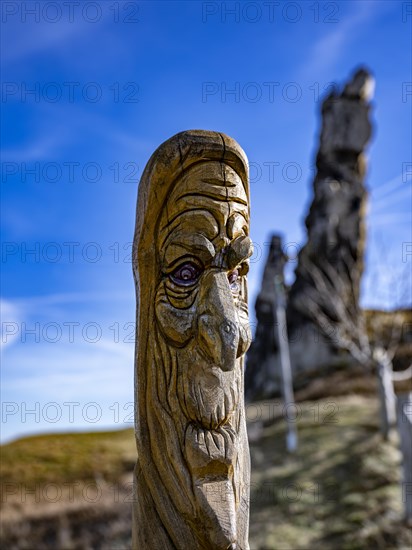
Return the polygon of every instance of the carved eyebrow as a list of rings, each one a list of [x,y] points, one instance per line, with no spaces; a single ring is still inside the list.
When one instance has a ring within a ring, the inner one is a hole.
[[[215,178],[206,178],[201,180],[202,182],[214,185],[220,187],[236,187],[237,184],[229,179],[225,179],[222,181],[221,179]]]
[[[188,213],[204,211],[203,212],[209,213],[210,212],[203,207],[199,208],[195,208],[193,207],[188,210],[180,212],[179,211],[176,215],[166,221],[168,222],[160,228],[160,231],[163,231],[171,226],[179,217]]]
[[[215,255],[215,249],[212,243],[203,235],[199,233],[190,234],[184,234],[180,233],[173,238],[171,235],[171,240],[166,244],[163,259],[163,264],[170,267],[175,264],[181,259],[190,255],[197,257],[204,265],[210,262]]]
[[[226,229],[228,237],[232,239],[242,235],[242,234],[247,236],[249,232],[248,229],[248,221],[246,217],[243,212],[234,212],[229,218],[226,225]]]
[[[201,190],[203,192],[192,192],[180,195],[176,202],[177,202],[184,198],[191,197],[203,198],[206,197],[219,202],[227,202],[229,198],[230,202],[235,202],[240,204],[246,206],[248,205],[247,201],[239,197],[231,196],[227,197],[227,193],[223,193],[220,195],[215,193]],[[221,189],[236,187],[234,184],[229,186],[220,186]]]
[[[247,260],[253,253],[253,245],[251,239],[247,236],[243,236],[236,238],[233,242],[228,245],[226,252],[227,258],[227,262],[229,269],[233,269],[233,268]]]

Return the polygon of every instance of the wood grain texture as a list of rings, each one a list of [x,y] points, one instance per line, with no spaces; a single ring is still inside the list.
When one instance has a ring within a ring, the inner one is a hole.
[[[135,501],[133,507],[133,548],[141,550],[248,549],[250,463],[244,412],[244,355],[250,344],[251,337],[248,322],[246,273],[252,246],[249,236],[249,188],[247,159],[239,145],[226,135],[215,132],[192,130],[175,135],[156,150],[147,164],[139,186],[133,256],[137,303],[137,338],[135,362],[136,438],[138,457],[135,473]]]

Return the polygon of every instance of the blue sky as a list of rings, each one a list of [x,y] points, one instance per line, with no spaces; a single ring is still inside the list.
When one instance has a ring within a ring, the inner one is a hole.
[[[138,181],[147,160],[158,145],[177,132],[195,127],[225,132],[243,145],[251,165],[252,236],[256,250],[249,279],[252,311],[271,231],[282,231],[291,256],[304,241],[303,221],[311,198],[311,182],[319,125],[320,98],[332,82],[341,83],[360,65],[366,65],[373,73],[377,84],[373,104],[374,136],[368,151],[368,250],[362,300],[365,306],[387,307],[408,303],[402,281],[411,282],[411,116],[412,94],[411,54],[412,2],[366,0],[337,2],[110,2],[2,2],[2,63],[2,329],[2,440],[36,432],[117,427],[129,422],[133,397],[133,352],[134,292],[130,260]],[[288,265],[288,280],[293,280],[294,259]]]

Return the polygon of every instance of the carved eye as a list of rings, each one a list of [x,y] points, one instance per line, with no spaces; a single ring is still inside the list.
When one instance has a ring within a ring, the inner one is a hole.
[[[238,292],[240,288],[239,283],[239,273],[238,269],[234,270],[228,274],[228,279],[230,287],[233,293],[234,292]]]
[[[187,286],[194,284],[200,276],[202,270],[196,265],[193,263],[189,262],[180,266],[172,273],[170,275],[171,280],[178,285]]]

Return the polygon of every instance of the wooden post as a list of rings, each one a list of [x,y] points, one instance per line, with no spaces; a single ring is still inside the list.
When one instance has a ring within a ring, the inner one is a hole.
[[[287,425],[287,438],[286,440],[288,452],[292,453],[297,450],[298,442],[296,418],[290,418],[289,411],[290,405],[295,406],[289,348],[285,310],[286,306],[285,292],[283,286],[283,276],[275,275],[275,303],[274,314],[276,322],[275,336],[277,339],[279,347],[281,368],[282,390],[284,401],[284,407]]]
[[[133,504],[133,550],[248,550],[250,463],[244,404],[244,356],[252,340],[247,313],[247,267],[253,249],[249,234],[249,195],[248,162],[244,152],[234,140],[222,133],[194,130],[177,134],[159,147],[147,164],[139,185],[133,257],[137,302],[135,373],[135,395],[136,409],[135,428],[138,457],[134,475],[135,497]]]
[[[377,371],[379,394],[381,406],[381,432],[384,439],[387,440],[391,430],[396,424],[396,397],[394,390],[392,376],[393,371],[391,362],[382,348],[377,348],[374,352],[374,357],[377,362]]]
[[[400,444],[403,460],[403,473],[401,487],[402,499],[404,506],[405,519],[408,524],[412,525],[412,392],[397,394],[397,423],[400,439]]]

